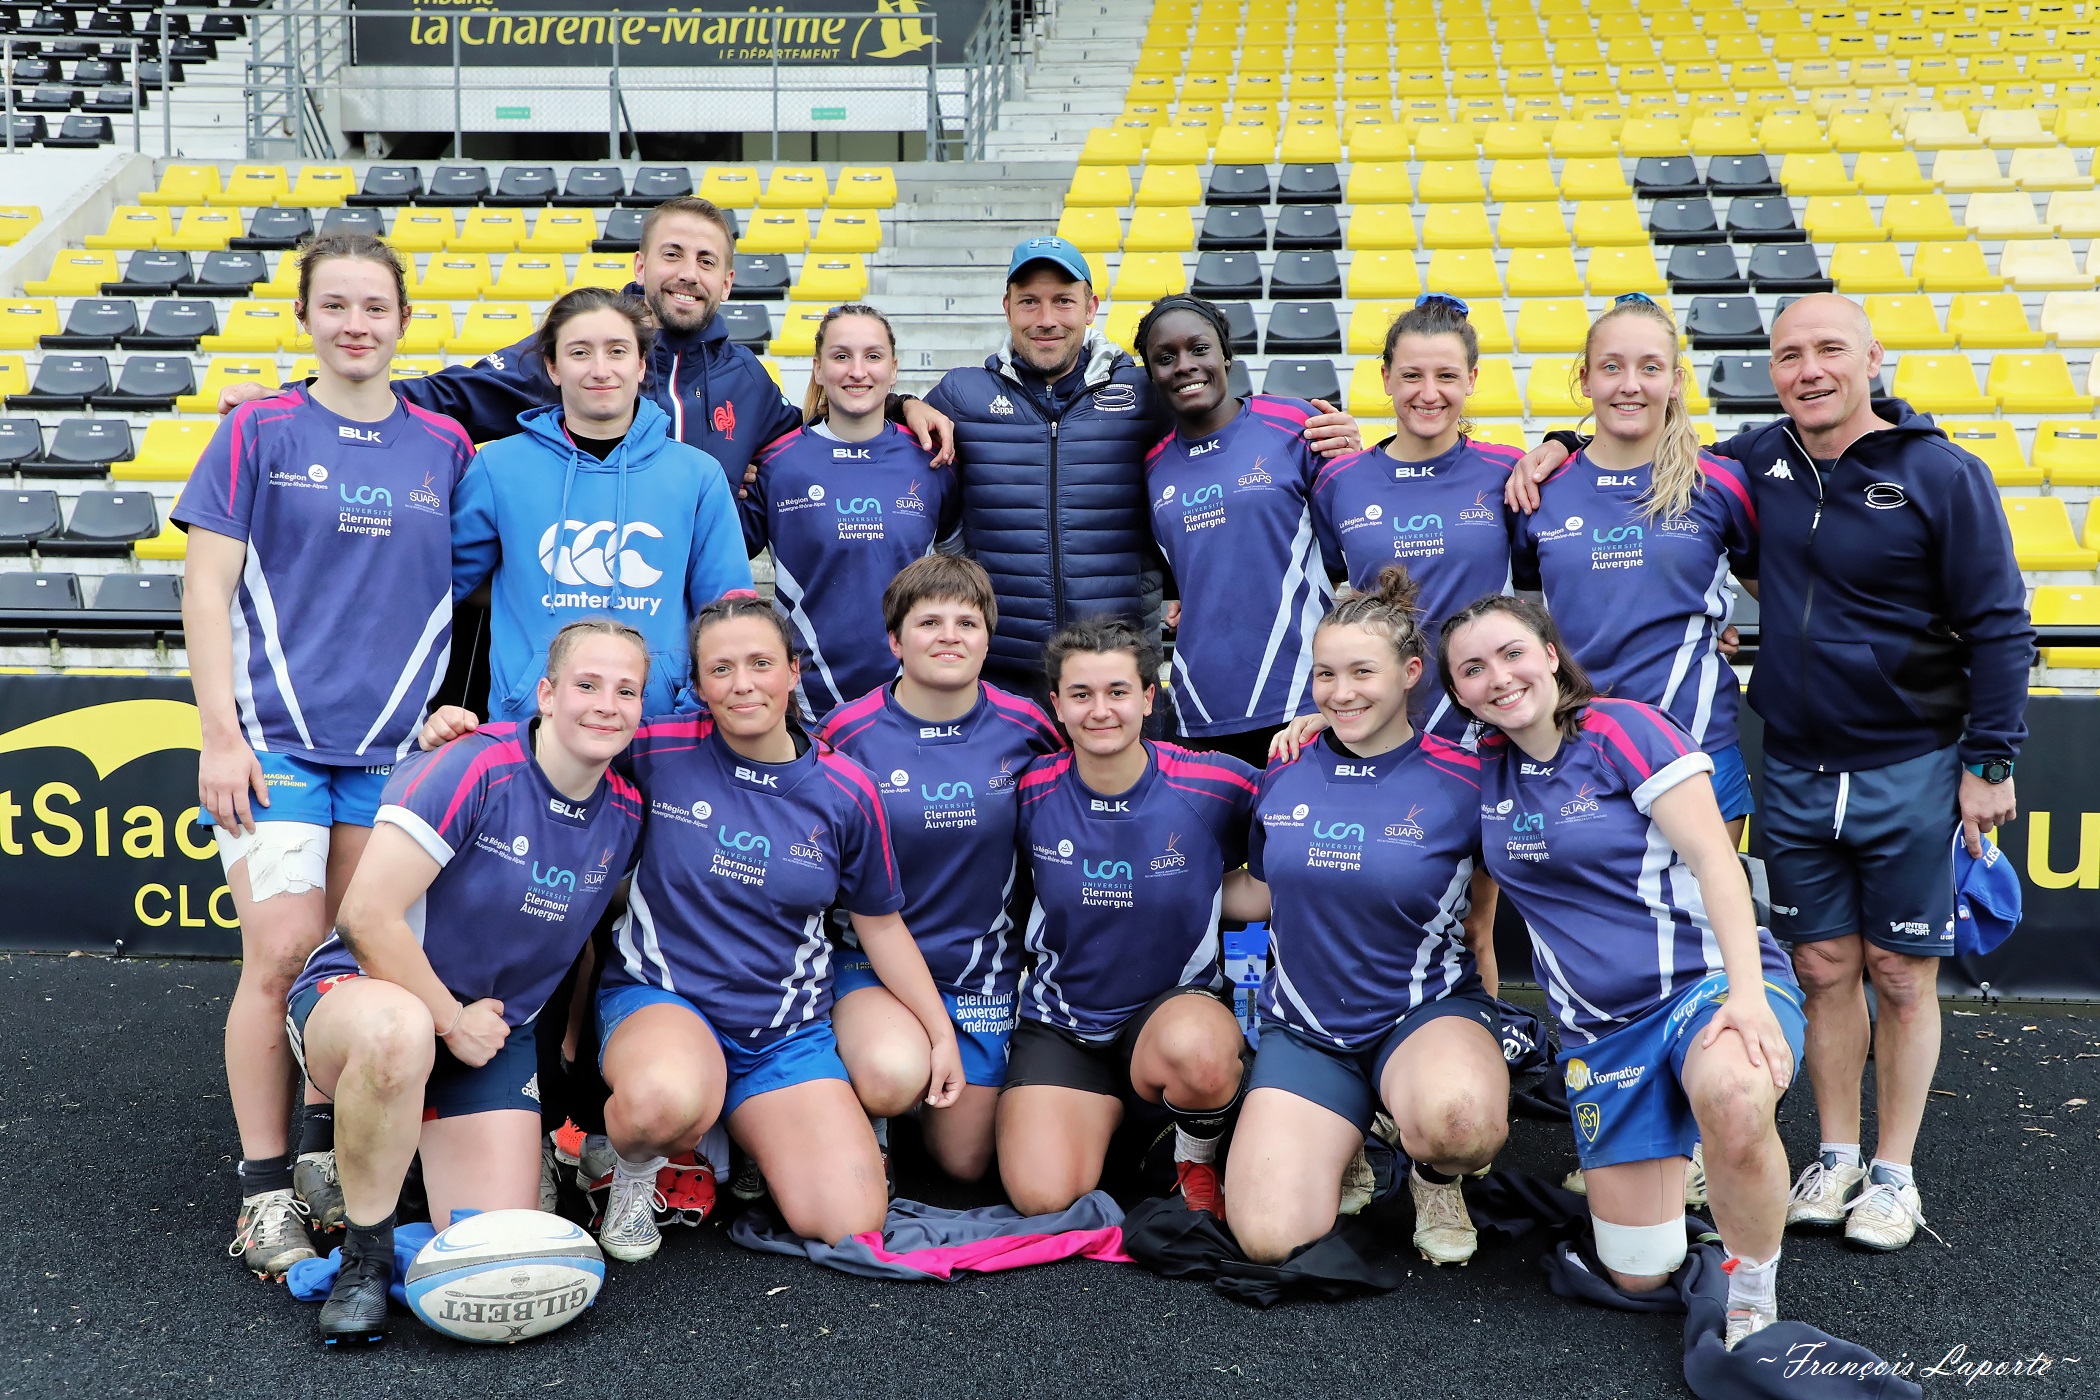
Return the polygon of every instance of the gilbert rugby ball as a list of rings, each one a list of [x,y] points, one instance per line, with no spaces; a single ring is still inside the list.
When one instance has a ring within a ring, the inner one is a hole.
[[[562,1217],[534,1210],[511,1209],[485,1212],[462,1219],[436,1235],[416,1256],[404,1283],[411,1312],[436,1331],[464,1342],[512,1343],[553,1331],[572,1321],[593,1304],[604,1279],[604,1260],[592,1235]]]

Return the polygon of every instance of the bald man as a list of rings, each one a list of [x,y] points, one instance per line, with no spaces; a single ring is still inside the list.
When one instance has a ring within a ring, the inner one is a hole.
[[[1885,1252],[1907,1246],[1925,1217],[1911,1163],[1939,1052],[1938,960],[1954,953],[1953,842],[1981,854],[1980,834],[2016,816],[2013,766],[2027,733],[2023,715],[2035,643],[2007,522],[1989,469],[1902,401],[1870,399],[1884,353],[1862,308],[1842,296],[1820,293],[1795,300],[1773,323],[1771,376],[1787,417],[1742,432],[1711,450],[1745,464],[1760,525],[1761,648],[1747,698],[1764,720],[1764,787],[1757,829],[1770,878],[1773,935],[1790,944],[1809,1015],[1806,1059],[1821,1121],[1821,1149],[1794,1186],[1788,1225],[1844,1229],[1849,1244]],[[1862,1158],[1861,1084],[1872,1035],[1863,986],[1871,980],[1878,1002],[1876,1155]],[[1565,451],[1549,442],[1526,458],[1533,479],[1557,465]]]

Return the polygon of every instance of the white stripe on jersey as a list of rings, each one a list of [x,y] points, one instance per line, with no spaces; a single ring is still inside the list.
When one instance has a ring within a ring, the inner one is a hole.
[[[1702,960],[1706,973],[1725,971],[1725,965],[1704,904],[1702,886],[1681,858],[1668,872],[1670,897],[1677,908],[1685,912],[1700,931]]]
[[[831,696],[834,706],[842,704],[850,697],[843,696],[823,654],[805,606],[805,589],[776,557],[774,562],[776,594],[787,602],[789,618],[808,650],[809,660]],[[803,669],[807,673],[811,666],[806,665]]]
[[[828,963],[824,950],[828,945],[821,914],[813,914],[807,919],[790,973],[778,983],[784,988],[783,998],[768,1028],[776,1029],[784,1024],[798,994],[806,994],[809,1004],[797,1021],[807,1021],[813,1013],[819,979]]]
[[[631,883],[629,907],[616,928],[616,940],[628,973],[638,981],[659,986],[664,990],[676,992],[677,988],[662,952],[654,919],[642,892],[640,880]],[[642,933],[641,946],[637,947],[633,935],[638,924]]]
[[[1713,691],[1719,659],[1714,640],[1718,626],[1717,619],[1726,619],[1728,608],[1727,579],[1730,565],[1724,553],[1717,561],[1715,574],[1704,595],[1706,611],[1688,617],[1685,635],[1674,654],[1668,680],[1657,707],[1669,711],[1687,678],[1696,670],[1697,693],[1694,714],[1688,728],[1695,742],[1702,740],[1711,715]]]
[[[1347,1048],[1344,1042],[1327,1030],[1307,1004],[1292,982],[1282,962],[1279,949],[1272,946],[1269,964],[1276,977],[1276,985],[1271,997],[1272,1008],[1281,1019],[1283,1012],[1282,1001],[1286,997],[1305,1028],[1332,1041],[1339,1048]]]
[[[1293,711],[1304,689],[1310,669],[1313,634],[1331,590],[1314,535],[1309,505],[1301,514],[1290,548],[1291,562],[1280,585],[1279,600],[1261,662],[1253,682],[1245,715],[1251,718],[1257,710],[1294,611],[1300,614],[1301,647],[1293,668],[1294,684],[1287,704]],[[1294,608],[1299,588],[1317,573],[1316,586],[1308,590],[1308,596]]]
[[[1546,970],[1549,1001],[1558,1007],[1558,1018],[1565,1029],[1573,1032],[1587,1042],[1598,1038],[1595,1033],[1584,1030],[1575,1019],[1573,1008],[1578,1005],[1597,1021],[1609,1026],[1619,1019],[1595,1006],[1576,993],[1549,946],[1527,921],[1526,925],[1533,947],[1536,965]]]
[[[1030,973],[1032,984],[1030,992],[1045,1021],[1052,1021],[1060,1012],[1071,1029],[1077,1029],[1077,1021],[1056,982],[1054,974],[1059,960],[1055,951],[1048,948],[1043,934],[1047,924],[1047,911],[1038,899],[1033,905],[1024,941],[1026,947],[1037,954],[1037,961]],[[1044,997],[1045,988],[1056,998],[1057,1004],[1054,1009]]]
[[[1016,851],[1002,890],[997,917],[991,927],[973,940],[970,959],[957,979],[957,986],[965,986],[984,952],[988,939],[991,945],[991,961],[983,981],[982,990],[985,995],[994,995],[998,975],[1002,969],[1005,937],[1013,927],[1009,906],[1018,870],[1019,858]]]
[[[449,627],[452,616],[452,601],[449,593],[441,597],[429,616],[414,648],[374,723],[353,752],[362,757],[404,696],[439,634]],[[429,691],[423,698],[425,703],[444,678],[445,664],[441,659],[433,675]],[[396,750],[396,759],[406,757],[415,745],[416,734],[411,732]]]
[[[1674,980],[1674,956],[1675,922],[1671,908],[1664,898],[1663,881],[1671,866],[1677,862],[1677,853],[1656,823],[1652,819],[1647,823],[1646,844],[1641,871],[1637,883],[1638,893],[1649,909],[1656,926],[1659,988],[1658,1003],[1669,998]]]
[[[255,705],[250,667],[252,662],[251,634],[240,597],[237,590],[229,605],[232,644],[233,690],[239,719],[252,747],[258,751],[267,751],[267,743]]]
[[[1418,950],[1416,962],[1410,976],[1408,1010],[1411,1011],[1424,1004],[1427,978],[1432,965],[1449,969],[1456,967],[1456,956],[1452,944],[1455,938],[1462,939],[1461,916],[1455,911],[1468,901],[1473,865],[1470,857],[1457,862],[1452,878],[1440,896],[1437,914],[1423,927],[1426,937]],[[1444,957],[1432,964],[1430,954],[1437,948],[1444,948]]]
[[[414,935],[419,948],[425,945],[427,909],[427,894],[418,896],[405,913],[404,920]]]
[[[1173,664],[1173,671],[1178,680],[1178,689],[1193,706],[1206,725],[1215,722],[1194,686],[1186,664],[1184,651],[1177,644]]]
[[[1221,951],[1220,928],[1222,912],[1222,884],[1214,891],[1207,930],[1178,976],[1176,986],[1199,985],[1191,980],[1208,965],[1213,969],[1212,986],[1220,983],[1219,963]]]
[[[311,750],[314,746],[292,683],[278,628],[278,621],[273,599],[256,551],[250,549],[246,555],[243,571],[243,585],[254,607],[263,635],[264,651],[278,686],[282,702],[304,746]]]

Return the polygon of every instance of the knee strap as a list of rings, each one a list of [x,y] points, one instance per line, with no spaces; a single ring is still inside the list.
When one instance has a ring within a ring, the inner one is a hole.
[[[298,894],[324,887],[331,832],[327,826],[300,822],[259,822],[252,832],[237,835],[220,826],[214,832],[222,864],[229,874],[235,864],[246,860],[251,896],[258,904],[280,894]]]
[[[1636,1276],[1670,1275],[1683,1263],[1688,1254],[1688,1240],[1682,1220],[1649,1226],[1631,1226],[1615,1224],[1593,1216],[1592,1220],[1598,1259],[1610,1269],[1621,1274]]]

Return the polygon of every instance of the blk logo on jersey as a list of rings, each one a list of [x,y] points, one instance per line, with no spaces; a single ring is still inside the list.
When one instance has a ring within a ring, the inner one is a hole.
[[[1128,813],[1130,809],[1129,802],[1125,800],[1108,800],[1093,798],[1090,802],[1090,810],[1096,813]]]
[[[962,727],[959,723],[942,726],[921,726],[918,732],[919,739],[923,741],[960,738],[962,734]]]
[[[361,429],[339,424],[338,429],[338,439],[360,443],[379,444],[383,440],[381,432],[376,429]]]
[[[742,765],[736,765],[733,771],[736,779],[755,787],[777,791],[779,785],[778,774],[765,773]]]
[[[581,823],[587,820],[587,808],[581,804],[572,804],[558,797],[549,799],[548,806],[552,814],[570,821]]]

